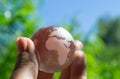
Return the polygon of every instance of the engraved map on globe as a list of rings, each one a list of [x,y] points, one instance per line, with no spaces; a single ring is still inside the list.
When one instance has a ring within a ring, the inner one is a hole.
[[[65,62],[69,53],[70,49],[70,41],[73,40],[72,36],[62,28],[59,27],[59,29],[54,29],[48,36],[48,40],[46,41],[46,45],[45,43],[47,49],[50,50],[56,50],[58,54],[58,63],[61,65],[63,65]],[[63,34],[64,36],[65,37],[62,36]]]
[[[41,71],[48,72],[53,72],[60,71],[64,69],[72,62],[74,54],[75,48],[74,41],[71,34],[68,31],[61,27],[56,27],[48,26],[50,27],[46,27],[39,30],[33,35],[32,39],[35,45],[36,52],[39,64],[39,68]]]

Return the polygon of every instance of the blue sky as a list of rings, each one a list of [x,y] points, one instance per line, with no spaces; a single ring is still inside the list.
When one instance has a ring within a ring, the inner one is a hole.
[[[82,28],[78,28],[81,29],[82,29],[84,33],[88,32],[89,29],[94,26],[98,19],[103,16],[106,15],[111,15],[113,17],[119,16],[120,14],[120,0],[44,0],[43,3],[43,5],[40,11],[40,16],[42,16],[43,21],[43,23],[44,21],[43,26],[52,25],[59,25],[64,23],[68,23],[72,17],[76,16]]]

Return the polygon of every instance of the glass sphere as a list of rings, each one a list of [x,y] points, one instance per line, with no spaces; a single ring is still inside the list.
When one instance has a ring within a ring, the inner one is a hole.
[[[56,27],[48,26],[50,27],[43,28],[39,30],[33,35],[32,40],[33,41],[35,45],[35,49],[38,60],[39,65],[39,69],[42,71],[51,73],[64,70],[68,65],[72,62],[75,49],[75,44],[74,46],[73,38],[70,33],[63,28],[61,27]]]

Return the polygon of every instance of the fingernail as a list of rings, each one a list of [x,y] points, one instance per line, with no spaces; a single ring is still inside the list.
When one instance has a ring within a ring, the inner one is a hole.
[[[33,41],[31,39],[27,38],[28,49],[26,49],[30,52],[34,52],[35,48]]]
[[[17,46],[19,51],[22,52],[26,50],[27,46],[27,41],[25,37],[18,37],[17,40]]]

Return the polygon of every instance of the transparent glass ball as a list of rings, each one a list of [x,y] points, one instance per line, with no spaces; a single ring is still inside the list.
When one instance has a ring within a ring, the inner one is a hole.
[[[35,49],[39,64],[39,70],[46,72],[51,73],[64,70],[68,65],[72,62],[75,49],[75,44],[74,46],[73,38],[70,33],[63,28],[62,27],[58,27],[48,26],[50,27],[43,28],[39,30],[33,35],[32,40],[33,41],[35,45]]]

